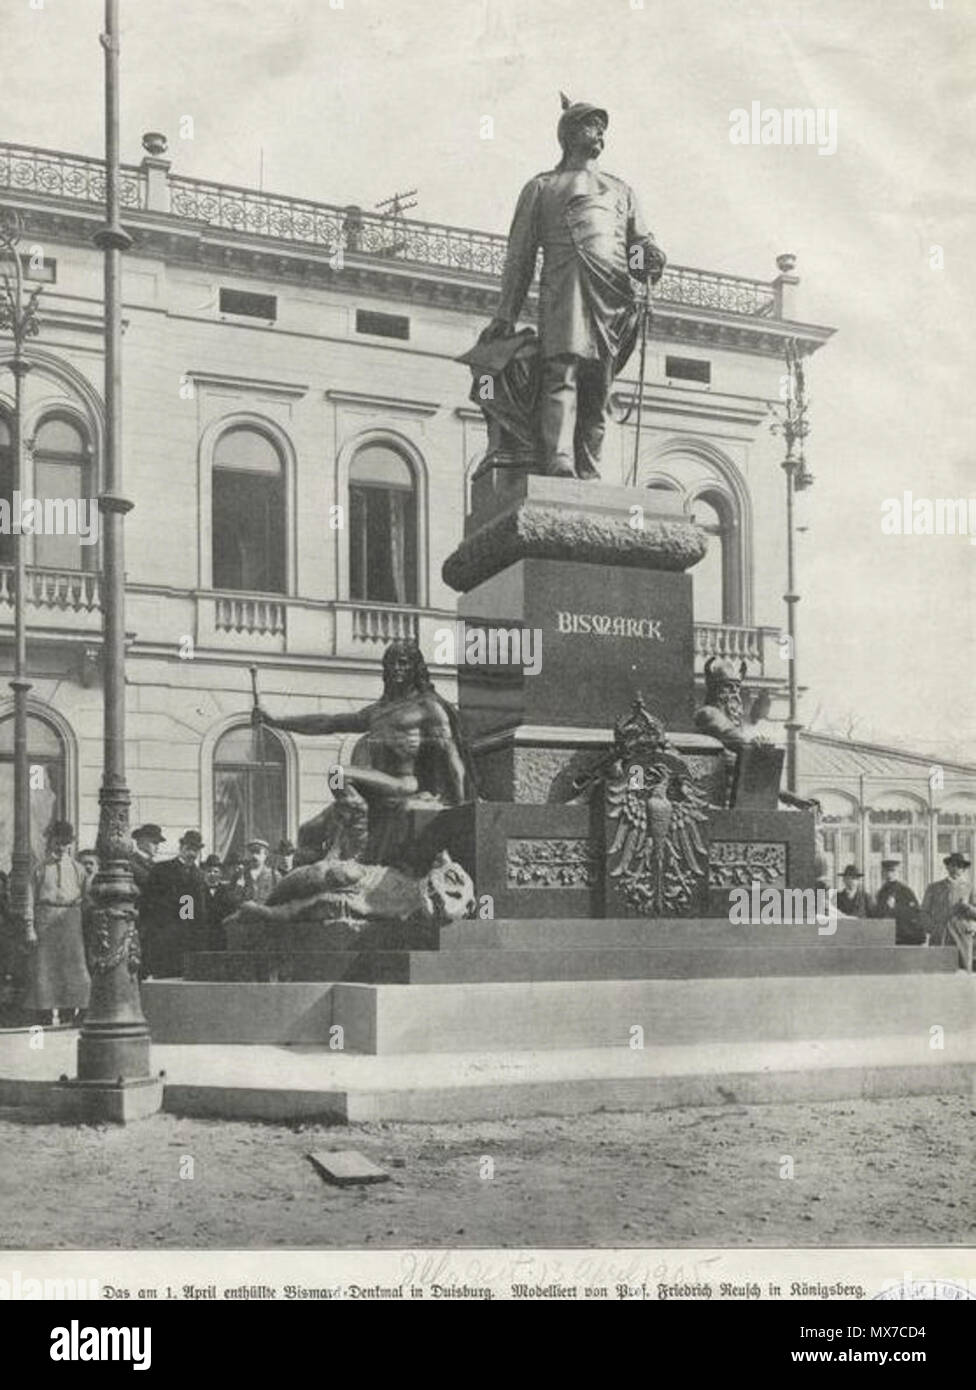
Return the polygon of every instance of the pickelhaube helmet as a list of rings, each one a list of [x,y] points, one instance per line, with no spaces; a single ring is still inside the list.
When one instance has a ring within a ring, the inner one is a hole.
[[[595,115],[601,118],[606,128],[609,124],[609,116],[605,109],[583,102],[571,102],[566,93],[560,92],[562,111],[557,128],[557,138],[561,146],[565,146],[569,132],[573,126],[590,116]]]

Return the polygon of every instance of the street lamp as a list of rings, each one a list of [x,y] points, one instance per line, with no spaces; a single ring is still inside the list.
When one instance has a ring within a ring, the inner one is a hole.
[[[802,357],[795,339],[788,339],[785,348],[786,381],[785,402],[782,408],[773,412],[778,416],[772,430],[783,433],[786,444],[786,457],[781,461],[786,477],[787,590],[783,597],[787,607],[787,629],[789,649],[788,685],[789,713],[785,726],[787,735],[786,758],[786,776],[787,790],[795,795],[797,791],[798,767],[798,734],[802,726],[798,721],[798,688],[796,646],[796,607],[800,600],[796,587],[795,527],[795,494],[812,486],[814,479],[807,467],[804,455],[804,442],[809,432],[808,411]]]
[[[157,1112],[162,1102],[162,1081],[150,1073],[150,1034],[141,1006],[138,979],[140,959],[135,906],[137,894],[130,864],[129,797],[125,771],[125,574],[123,520],[133,504],[122,494],[121,426],[121,256],[132,241],[121,225],[118,93],[119,24],[117,0],[105,0],[105,31],[101,36],[105,66],[106,222],[93,239],[104,252],[104,316],[106,443],[103,487],[98,499],[103,531],[103,644],[104,704],[103,765],[97,845],[99,868],[92,889],[90,959],[92,980],[90,1004],[78,1043],[78,1078],[69,1084],[81,1092],[85,1118],[124,1120]]]
[[[25,607],[26,594],[25,539],[19,524],[11,525],[13,548],[14,632],[14,675],[10,682],[14,700],[14,844],[12,854],[9,905],[15,939],[23,944],[33,939],[33,913],[30,882],[31,861],[30,838],[30,797],[27,732],[27,696],[32,684],[26,677],[26,630]],[[0,271],[0,330],[11,333],[14,353],[9,364],[15,382],[15,402],[12,426],[13,493],[11,511],[24,493],[23,424],[23,382],[32,365],[22,356],[25,340],[39,333],[37,309],[40,285],[25,296],[20,244],[23,223],[14,212],[0,226],[0,264],[11,268]]]

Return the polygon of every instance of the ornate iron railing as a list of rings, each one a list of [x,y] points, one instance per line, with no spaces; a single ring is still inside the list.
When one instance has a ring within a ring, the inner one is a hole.
[[[171,174],[167,176],[170,216],[220,229],[355,255],[497,277],[503,272],[507,238],[473,229],[402,218],[386,217],[354,207],[344,207]],[[0,189],[91,204],[104,203],[104,170],[102,160],[20,145],[0,144]],[[768,317],[775,314],[774,286],[763,281],[670,264],[654,292],[655,302],[717,310],[735,315]],[[122,197],[125,208],[143,211],[147,206],[147,178],[140,166],[122,166]]]
[[[105,203],[105,186],[104,163],[100,160],[27,146],[0,144],[0,188],[96,205]],[[146,204],[146,181],[140,167],[122,166],[121,193],[123,205],[129,208],[144,208]]]

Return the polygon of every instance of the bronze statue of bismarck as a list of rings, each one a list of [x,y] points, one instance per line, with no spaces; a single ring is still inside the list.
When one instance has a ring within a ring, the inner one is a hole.
[[[470,353],[463,357],[476,375],[472,395],[488,417],[492,451],[482,465],[519,462],[530,471],[584,478],[597,478],[611,386],[634,349],[641,315],[634,282],[658,281],[667,259],[645,227],[633,190],[626,183],[598,167],[609,121],[605,109],[563,98],[564,109],[556,131],[563,155],[556,168],[536,175],[522,190],[512,224],[497,314]],[[539,295],[539,336],[514,330],[533,278],[539,248],[543,256]]]

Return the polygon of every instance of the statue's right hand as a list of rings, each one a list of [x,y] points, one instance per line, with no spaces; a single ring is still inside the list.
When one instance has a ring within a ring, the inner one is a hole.
[[[490,322],[481,335],[483,341],[492,341],[496,339],[512,336],[515,330],[515,325],[506,319],[495,317]]]

